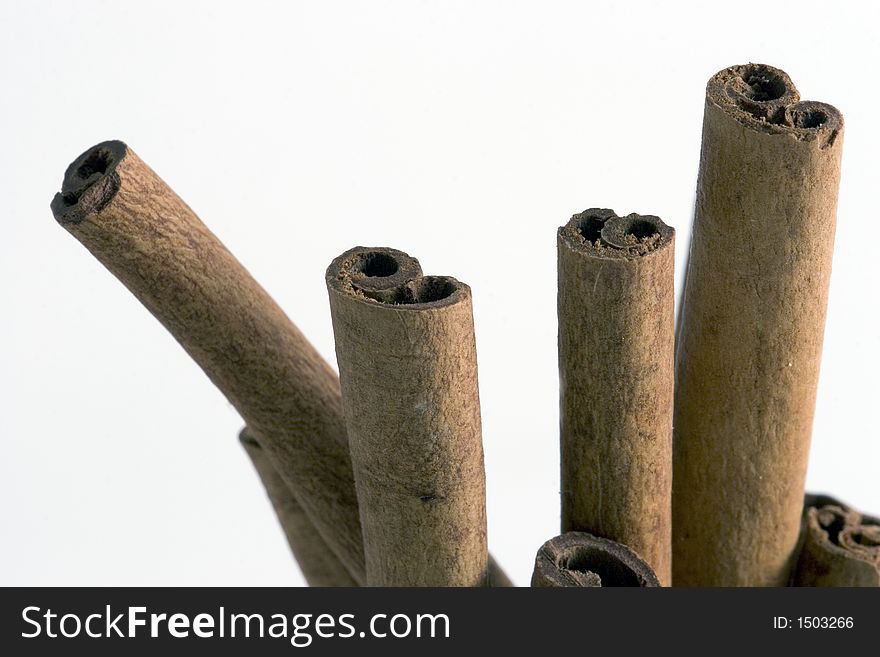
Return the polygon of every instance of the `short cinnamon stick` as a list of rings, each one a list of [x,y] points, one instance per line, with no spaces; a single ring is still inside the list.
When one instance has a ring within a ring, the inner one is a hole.
[[[861,514],[838,500],[825,496],[807,495],[805,500],[800,553],[794,573],[793,585],[808,587],[880,587],[880,520]]]
[[[261,480],[292,552],[308,585],[318,587],[353,587],[358,585],[315,528],[278,473],[257,441],[245,428],[239,435],[239,439]]]
[[[423,276],[418,261],[395,249],[356,247],[336,258],[327,269],[327,281],[347,427],[363,527],[367,584],[375,586],[484,586],[487,582],[485,486],[476,357],[470,287],[450,277]]]
[[[538,550],[531,583],[531,587],[657,587],[661,585],[653,570],[629,548],[613,541],[581,532],[567,532],[548,541]]]
[[[562,508],[562,531],[583,531],[625,544],[651,565],[663,585],[671,583],[672,424],[674,339],[674,231],[656,217],[633,214],[620,218],[610,209],[591,209],[576,215],[558,231],[558,294]]]
[[[803,102],[787,74],[769,66],[751,64],[725,69],[708,81],[695,215],[677,344],[674,430],[673,551],[673,583],[684,586],[748,586],[785,585],[790,577],[800,525],[806,468],[823,336],[834,236],[844,119],[837,109],[823,103]]]

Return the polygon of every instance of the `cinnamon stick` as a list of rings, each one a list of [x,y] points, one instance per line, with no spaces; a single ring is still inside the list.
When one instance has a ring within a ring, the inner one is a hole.
[[[335,258],[326,274],[346,420],[363,529],[367,584],[375,586],[482,586],[487,584],[485,485],[476,358],[470,287],[450,277],[423,276],[417,260],[395,249],[356,247]]]
[[[803,102],[787,74],[769,66],[750,64],[728,68],[715,75],[707,86],[697,198],[677,344],[674,431],[673,544],[673,583],[686,586],[740,586],[785,585],[790,577],[800,525],[806,469],[822,343],[834,237],[844,120],[838,110],[824,103]]]
[[[657,587],[661,585],[653,570],[629,548],[613,541],[581,532],[567,532],[548,541],[538,550],[531,583],[531,587]]]
[[[121,142],[109,140],[86,151],[67,168],[61,190],[51,203],[56,220],[90,250],[145,306],[165,326],[238,410],[264,449],[267,456],[317,530],[357,583],[365,581],[363,548],[356,495],[344,423],[338,377],[270,297],[189,208],[137,155]],[[510,585],[505,575],[493,562],[492,579],[494,585]]]
[[[633,214],[619,218],[612,210],[595,208],[576,215],[558,231],[558,295],[562,508],[562,531],[586,531],[627,545],[650,565],[663,585],[671,583],[672,426],[674,338],[674,231],[655,216]]]
[[[856,586],[861,587],[880,587],[880,519],[861,514],[840,501],[827,496],[807,495],[805,501],[800,551],[793,577],[793,586],[828,587]]]
[[[351,576],[338,558],[318,532],[268,458],[265,452],[254,437],[244,428],[239,435],[239,440],[252,462],[262,482],[292,552],[308,585],[319,587],[355,587],[357,583]]]
[[[331,369],[271,298],[188,207],[133,151],[119,141],[108,141],[91,148],[74,161],[66,171],[61,191],[50,204],[57,221],[101,261],[147,308],[165,326],[240,413],[320,533],[356,580],[363,577],[362,543],[337,379]]]

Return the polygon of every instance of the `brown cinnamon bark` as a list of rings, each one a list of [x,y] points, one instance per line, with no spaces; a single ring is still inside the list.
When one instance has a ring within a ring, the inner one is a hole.
[[[807,495],[805,501],[800,551],[793,577],[793,586],[816,587],[880,587],[880,520],[860,513],[834,498],[823,496]]]
[[[104,142],[86,152],[71,164],[51,207],[57,220],[120,280],[173,335],[241,414],[316,527],[356,579],[363,578],[362,547],[338,385],[335,374],[278,306],[177,195],[132,151],[120,142]]]
[[[252,462],[262,482],[292,552],[308,585],[318,587],[355,587],[357,583],[346,570],[342,563],[320,535],[290,491],[287,485],[280,476],[257,441],[245,428],[239,435],[239,440]]]
[[[356,496],[337,376],[272,299],[187,206],[137,155],[121,142],[111,140],[87,150],[67,168],[60,193],[51,201],[54,217],[116,276],[176,338],[239,412],[317,530],[358,584],[365,580],[363,548]],[[510,584],[497,566],[492,573],[493,585]]]
[[[648,564],[643,561],[629,548],[613,541],[581,532],[567,532],[548,541],[538,550],[531,583],[531,587],[660,587],[660,583]]]
[[[418,261],[395,249],[356,247],[336,258],[327,269],[327,281],[347,427],[363,528],[367,584],[375,586],[484,586],[487,582],[485,486],[476,357],[470,287],[450,277],[423,276]]]
[[[677,343],[674,436],[673,535],[673,583],[682,586],[784,586],[790,578],[800,525],[806,468],[822,344],[834,235],[844,119],[836,109],[823,103],[803,102],[786,73],[768,66],[751,64],[725,69],[708,81],[696,208]]]
[[[671,583],[671,520],[674,329],[674,231],[657,217],[636,215],[619,217],[610,209],[591,209],[575,216],[558,231],[558,294],[562,508],[562,531],[585,531],[629,546],[651,565],[663,585]]]

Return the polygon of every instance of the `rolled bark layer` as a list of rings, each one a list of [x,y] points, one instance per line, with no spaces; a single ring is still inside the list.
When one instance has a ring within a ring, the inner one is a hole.
[[[831,497],[807,495],[804,507],[801,547],[793,578],[793,585],[807,587],[880,587],[880,520],[857,512],[845,504]]]
[[[843,128],[842,114],[828,104],[802,101],[786,73],[768,66],[752,64],[727,68],[708,81],[695,214],[677,342],[674,431],[673,544],[673,583],[684,586],[750,586],[785,585],[791,573],[802,512],[804,482],[819,369],[834,238]]]
[[[629,548],[613,541],[581,532],[567,532],[548,541],[538,550],[531,583],[532,587],[656,587],[662,586],[652,569]]]
[[[671,525],[674,332],[674,231],[655,216],[633,214],[620,218],[610,209],[591,209],[576,215],[558,231],[558,294],[562,510],[562,532],[583,531],[627,545],[650,565],[663,585],[671,583]]]
[[[422,276],[418,261],[394,249],[357,247],[336,258],[326,272],[346,421],[363,528],[367,584],[383,586],[481,586],[487,583],[485,484],[475,346],[470,287],[450,277]]]
[[[261,480],[280,524],[285,534],[289,546],[309,586],[324,587],[353,587],[357,585],[342,563],[320,535],[268,458],[265,452],[253,436],[245,428],[239,435],[239,439]]]

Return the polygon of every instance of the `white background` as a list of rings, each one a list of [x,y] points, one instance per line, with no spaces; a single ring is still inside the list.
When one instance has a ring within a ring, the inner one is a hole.
[[[699,3],[639,2],[548,3],[476,2],[250,2],[3,2],[0,12],[0,189],[3,198],[0,274],[0,429],[0,583],[86,585],[296,585],[302,581],[258,481],[237,441],[240,418],[172,338],[88,252],[54,222],[48,206],[69,161],[92,144],[112,137],[124,140],[175,189],[267,288],[327,359],[336,363],[322,271],[334,256],[353,245],[391,245],[417,255],[427,273],[455,275],[474,288],[492,551],[520,585],[527,584],[536,550],[558,527],[558,442],[555,288],[555,228],[591,205],[659,215],[677,229],[678,283],[689,238],[705,83],[719,68],[752,60],[781,67],[791,75],[805,98],[832,102],[846,115],[846,138],[834,267],[808,486],[880,513],[877,373],[880,369],[876,200],[880,172],[878,3],[778,2]]]

